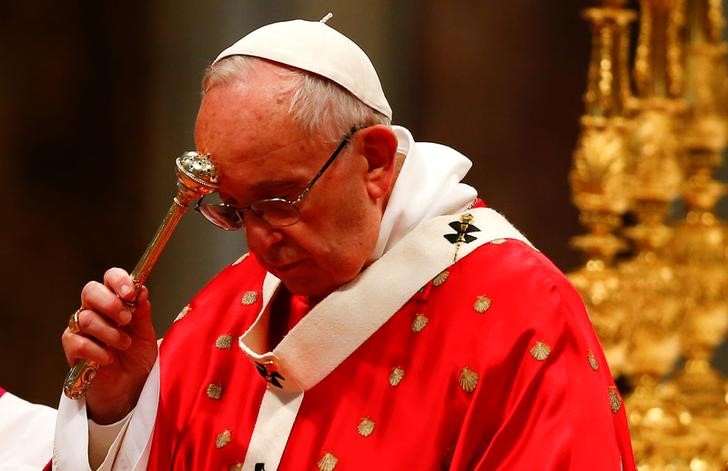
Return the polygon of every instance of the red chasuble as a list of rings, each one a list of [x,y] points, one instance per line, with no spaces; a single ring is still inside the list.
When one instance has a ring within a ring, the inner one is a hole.
[[[603,354],[579,296],[547,258],[519,240],[497,240],[477,248],[422,287],[393,316],[324,379],[305,392],[278,468],[284,470],[606,470],[635,469],[622,398],[614,385]],[[190,304],[185,316],[175,323],[160,347],[161,386],[159,406],[148,470],[217,470],[242,469],[262,398],[272,376],[249,360],[238,344],[238,339],[251,325],[260,311],[265,272],[253,255],[221,272]],[[367,316],[366,300],[347,316]],[[254,469],[273,471],[260,462]]]

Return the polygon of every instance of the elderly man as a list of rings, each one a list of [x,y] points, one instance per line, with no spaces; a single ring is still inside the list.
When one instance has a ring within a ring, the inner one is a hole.
[[[137,293],[126,271],[109,269],[102,283],[89,283],[83,290],[77,329],[65,331],[62,342],[70,364],[82,357],[102,364],[84,402],[61,399],[54,457],[55,469],[195,469],[308,469],[603,470],[634,469],[624,409],[580,299],[559,271],[499,214],[483,206],[474,189],[460,182],[471,164],[464,156],[445,146],[415,142],[407,129],[390,125],[391,111],[369,59],[353,42],[323,23],[297,20],[261,27],[221,53],[203,80],[204,95],[195,126],[197,150],[210,155],[220,173],[220,201],[205,197],[197,207],[206,218],[225,230],[243,229],[251,252],[224,270],[188,304],[158,348],[146,289]],[[123,302],[137,300],[133,315]]]

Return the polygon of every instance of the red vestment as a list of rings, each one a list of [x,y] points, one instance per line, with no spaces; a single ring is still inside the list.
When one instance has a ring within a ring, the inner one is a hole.
[[[519,240],[495,241],[475,249],[413,295],[394,315],[317,385],[306,390],[280,462],[280,470],[322,469],[351,470],[606,470],[635,469],[624,409],[596,337],[578,294],[546,257]],[[228,267],[192,300],[188,314],[173,325],[160,347],[160,397],[148,470],[232,470],[244,461],[265,389],[271,386],[239,347],[237,340],[251,325],[261,309],[261,293],[266,273],[252,254],[239,264]],[[367,302],[363,302],[347,316],[367,316]]]

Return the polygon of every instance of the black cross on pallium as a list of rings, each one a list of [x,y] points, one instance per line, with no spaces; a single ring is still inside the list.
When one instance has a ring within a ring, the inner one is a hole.
[[[265,471],[264,467],[264,463],[256,463],[255,466],[254,471]]]
[[[462,243],[462,242],[469,243],[477,238],[469,234],[472,232],[478,232],[481,230],[470,223],[471,218],[462,217],[460,221],[453,221],[448,225],[457,232],[453,234],[445,234],[444,237],[453,244]]]
[[[263,364],[256,362],[256,368],[260,375],[269,383],[279,388],[283,388],[279,380],[279,379],[285,381],[285,378],[277,371],[276,367],[272,362]]]

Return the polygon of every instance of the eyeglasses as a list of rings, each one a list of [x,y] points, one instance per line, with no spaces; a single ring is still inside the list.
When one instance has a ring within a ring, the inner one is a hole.
[[[226,231],[240,230],[244,225],[244,212],[249,211],[272,227],[284,227],[292,225],[298,222],[300,215],[297,206],[311,189],[316,182],[331,165],[354,135],[362,127],[353,127],[341,140],[329,158],[297,197],[292,200],[280,197],[263,199],[253,202],[245,208],[238,208],[228,203],[204,203],[204,196],[198,200],[195,209],[214,225]]]

